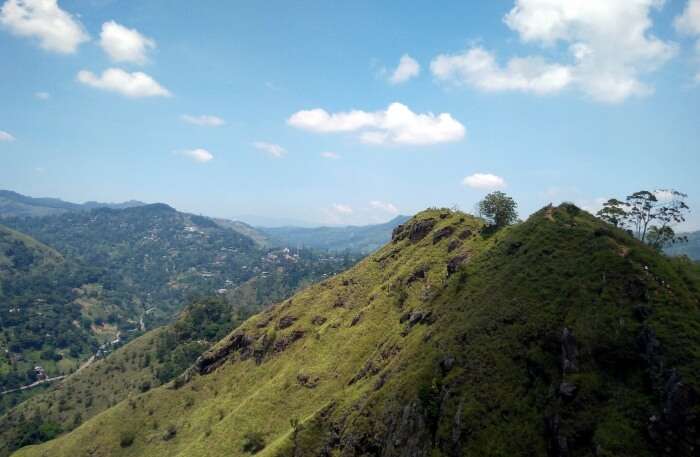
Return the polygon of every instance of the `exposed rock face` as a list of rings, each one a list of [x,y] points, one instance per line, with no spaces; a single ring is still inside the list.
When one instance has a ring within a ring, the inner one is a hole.
[[[426,219],[424,220],[419,220],[397,226],[392,233],[392,241],[397,242],[407,238],[414,243],[424,238],[432,230],[436,223],[436,220],[432,219]]]
[[[447,247],[447,251],[450,252],[451,252],[460,246],[463,243],[458,239],[454,239],[450,241]]]
[[[317,315],[318,316],[314,316],[311,322],[315,325],[322,325],[328,320],[325,317]]]
[[[232,335],[225,344],[219,347],[212,352],[208,352],[200,356],[195,363],[195,367],[197,372],[202,375],[210,373],[227,361],[230,354],[250,347],[252,341],[247,335],[240,333]]]
[[[568,440],[560,431],[560,424],[561,420],[558,414],[545,419],[545,425],[546,435],[548,438],[548,457],[570,457]]]
[[[469,260],[469,256],[465,254],[463,255],[459,255],[450,259],[447,265],[447,275],[450,276],[458,271],[459,267],[467,261]]]
[[[289,315],[285,316],[283,316],[279,321],[277,325],[278,330],[279,329],[284,329],[290,327],[297,319],[296,317]]]
[[[442,240],[449,237],[454,233],[455,229],[453,226],[448,226],[439,230],[433,234],[433,236],[432,240],[433,244],[436,244]]]
[[[464,240],[468,238],[472,235],[472,231],[469,229],[465,229],[458,234],[458,238],[461,240]]]
[[[685,384],[680,375],[675,369],[668,369],[662,353],[662,346],[653,330],[645,326],[638,339],[643,359],[645,360],[652,388],[658,393],[660,400],[660,412],[649,418],[648,430],[649,436],[657,449],[659,455],[670,457],[681,456],[686,457],[697,456],[700,451],[700,415],[698,411],[700,404],[700,394],[692,387]]]
[[[561,337],[561,364],[562,372],[566,374],[567,373],[576,372],[578,368],[577,362],[578,352],[576,344],[576,340],[572,332],[568,328],[564,328]]]

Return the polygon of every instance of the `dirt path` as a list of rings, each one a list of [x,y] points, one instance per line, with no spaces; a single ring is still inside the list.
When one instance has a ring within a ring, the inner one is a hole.
[[[3,395],[24,390],[30,389],[38,386],[42,384],[57,381],[65,378],[67,375],[63,375],[36,381],[33,383],[26,385],[13,389],[1,392],[0,391],[0,395]]]

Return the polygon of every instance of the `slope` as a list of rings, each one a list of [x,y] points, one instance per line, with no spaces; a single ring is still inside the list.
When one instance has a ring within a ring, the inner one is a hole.
[[[522,224],[492,234],[471,217],[446,210],[425,211],[394,231],[392,242],[345,273],[313,286],[247,321],[199,359],[189,371],[170,384],[122,402],[54,441],[20,450],[16,456],[230,456],[256,454],[262,456],[460,456],[693,455],[697,450],[700,358],[700,272],[689,262],[663,257],[624,234],[570,205],[544,209]]]
[[[265,306],[288,297],[296,290],[320,279],[337,273],[351,266],[342,261],[322,262],[310,253],[302,253],[296,262],[283,268],[279,266],[267,274],[261,274],[224,294],[197,299],[185,307],[176,321],[164,327],[157,328],[113,351],[100,349],[98,358],[47,391],[38,393],[0,417],[0,456],[5,456],[22,445],[44,442],[63,432],[70,431],[84,421],[132,395],[144,392],[176,377],[192,364],[199,355],[247,318]]]

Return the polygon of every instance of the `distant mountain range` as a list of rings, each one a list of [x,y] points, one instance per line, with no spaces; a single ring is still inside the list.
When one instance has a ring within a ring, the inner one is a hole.
[[[688,241],[684,243],[679,243],[666,249],[667,254],[672,255],[686,255],[692,259],[700,262],[700,231],[686,233],[684,234],[687,238]]]
[[[410,219],[410,217],[401,215],[396,217],[388,222],[381,224],[361,226],[327,227],[306,228],[302,227],[283,227],[267,228],[261,227],[256,229],[268,236],[268,243],[272,245],[279,245],[336,251],[350,250],[355,252],[370,253],[377,249],[389,241],[394,228]]]
[[[254,240],[260,247],[300,247],[337,252],[346,251],[367,254],[377,249],[388,241],[394,228],[408,220],[409,216],[398,216],[387,223],[361,226],[323,227],[309,227],[305,222],[288,221],[273,217],[263,218],[251,216],[243,219],[247,222],[218,218],[211,218],[221,227],[231,229]],[[120,203],[106,203],[91,201],[81,204],[69,202],[56,198],[38,198],[26,196],[10,190],[0,190],[0,219],[20,217],[40,217],[87,211],[100,208],[123,209],[147,206],[144,202],[132,200]],[[289,222],[293,224],[277,227],[260,227],[274,221]]]
[[[68,212],[84,211],[99,208],[104,208],[121,209],[142,206],[146,204],[135,200],[119,203],[104,203],[92,201],[81,204],[74,203],[55,198],[37,198],[26,196],[10,190],[0,190],[0,218],[9,217],[38,217],[50,215],[62,214]]]

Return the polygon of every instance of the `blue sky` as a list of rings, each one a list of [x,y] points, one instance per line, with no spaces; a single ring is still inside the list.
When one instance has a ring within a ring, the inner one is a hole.
[[[484,194],[499,187],[517,199],[522,217],[550,202],[570,201],[594,210],[603,198],[624,196],[640,189],[675,188],[689,194],[690,208],[700,208],[699,152],[700,88],[700,1],[620,0],[537,0],[429,2],[417,1],[290,2],[76,1],[0,0],[0,187],[35,196],[52,196],[70,200],[165,202],[185,211],[230,218],[246,215],[253,222],[277,220],[330,224],[379,222],[431,206],[457,206],[469,212]],[[700,229],[700,211],[693,212],[685,229]]]

